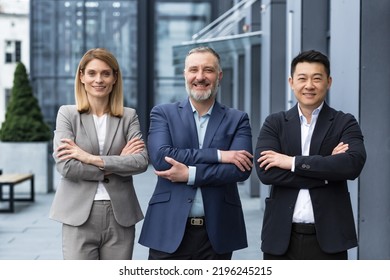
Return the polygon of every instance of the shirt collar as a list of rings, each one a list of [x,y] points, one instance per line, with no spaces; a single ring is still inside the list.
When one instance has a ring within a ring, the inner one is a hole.
[[[321,105],[314,110],[313,109],[312,116],[314,117],[318,117],[319,113],[323,107],[324,103],[323,101],[321,104]],[[300,108],[299,103],[297,107],[298,107],[299,116],[301,121],[303,120],[304,116]]]
[[[211,113],[215,104],[215,102],[214,102],[205,115],[205,116],[207,115],[211,115]],[[191,99],[189,99],[190,104],[192,108],[193,113],[197,113],[198,115],[198,113],[192,103]]]

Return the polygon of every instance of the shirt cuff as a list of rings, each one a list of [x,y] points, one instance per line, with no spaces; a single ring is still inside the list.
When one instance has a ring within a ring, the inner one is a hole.
[[[292,162],[291,172],[295,172],[295,157],[294,155]]]
[[[221,151],[219,150],[217,150],[218,162],[221,163]]]
[[[188,166],[189,175],[187,185],[193,185],[195,184],[196,168],[195,166]]]

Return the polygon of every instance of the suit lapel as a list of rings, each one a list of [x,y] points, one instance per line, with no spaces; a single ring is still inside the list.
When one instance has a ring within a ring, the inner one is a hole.
[[[329,107],[325,102],[320,112],[317,121],[316,125],[314,129],[310,145],[310,155],[319,154],[322,142],[325,137],[325,136],[332,124],[333,116],[331,113],[331,110],[329,110]]]
[[[103,155],[107,155],[108,154],[110,149],[113,142],[113,140],[117,132],[118,127],[120,122],[120,118],[112,116],[109,114],[108,113],[107,120],[106,134],[103,151]],[[125,139],[127,143],[127,141],[130,139]]]
[[[210,116],[205,135],[203,147],[209,147],[216,132],[225,115],[225,108],[220,105],[216,100]]]
[[[91,149],[91,153],[97,155],[99,154],[99,147],[97,135],[95,125],[94,123],[92,114],[82,113],[81,116],[81,121],[88,138],[90,143]]]
[[[290,155],[300,155],[302,154],[301,143],[301,128],[298,110],[297,105],[295,105],[295,106],[286,112],[285,120],[286,130],[286,134],[289,138],[284,140],[287,142],[288,147],[289,147],[287,151],[281,151]]]
[[[181,117],[183,130],[182,132],[183,138],[186,137],[188,138],[190,143],[191,143],[191,147],[199,148],[199,144],[198,139],[197,130],[194,118],[194,113],[192,109],[191,105],[188,99],[184,101],[179,103],[178,108],[179,114]]]

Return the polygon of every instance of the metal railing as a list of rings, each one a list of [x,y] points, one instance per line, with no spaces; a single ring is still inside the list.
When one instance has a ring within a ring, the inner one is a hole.
[[[255,2],[260,0],[243,0],[238,3],[215,20],[197,33],[192,36],[193,41],[205,40],[220,37],[224,37],[232,35],[237,35],[237,24],[246,16],[248,11]]]

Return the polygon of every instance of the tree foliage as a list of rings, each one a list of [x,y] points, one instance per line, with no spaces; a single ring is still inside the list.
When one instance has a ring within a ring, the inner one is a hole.
[[[30,142],[47,141],[52,138],[51,131],[48,125],[44,122],[42,113],[37,100],[33,95],[26,69],[23,63],[18,63],[14,73],[14,78],[12,91],[10,101],[7,108],[5,120],[2,124],[0,131],[0,141],[7,142]]]

